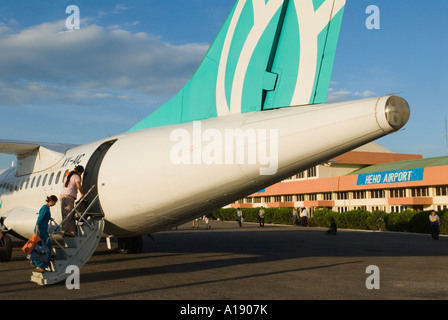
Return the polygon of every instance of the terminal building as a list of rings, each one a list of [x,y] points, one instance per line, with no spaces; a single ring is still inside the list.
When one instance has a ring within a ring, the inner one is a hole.
[[[375,143],[370,143],[366,145],[302,172],[229,205],[231,207],[251,208],[263,206],[268,207],[291,207],[301,208],[306,207],[311,214],[318,208],[328,208],[337,212],[343,212],[361,208],[369,211],[380,210],[390,213],[407,209],[418,210],[432,210],[441,211],[448,208],[448,157],[441,157],[424,159],[421,155],[395,153]]]

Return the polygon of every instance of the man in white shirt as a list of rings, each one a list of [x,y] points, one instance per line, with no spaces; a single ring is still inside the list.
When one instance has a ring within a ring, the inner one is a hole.
[[[302,210],[301,214],[300,225],[303,226],[307,226],[307,224],[308,212],[306,208],[304,207]]]

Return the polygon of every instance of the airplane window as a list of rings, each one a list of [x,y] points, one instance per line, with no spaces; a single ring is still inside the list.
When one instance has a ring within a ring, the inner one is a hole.
[[[61,175],[61,171],[59,171],[56,177],[55,183],[56,185],[59,181]]]
[[[40,175],[37,180],[36,184],[36,188],[38,188],[39,187],[42,176]]]
[[[68,170],[66,170],[64,174],[64,176],[62,180],[62,184],[64,181],[65,176],[66,177],[68,172],[70,171]]]
[[[50,176],[50,178],[48,184],[51,185],[52,184],[53,176],[54,178],[54,174],[53,172]]]
[[[32,180],[30,188],[33,188],[36,177],[33,177]]]
[[[45,186],[46,181],[48,176],[48,174],[45,174],[45,175],[42,182],[42,186]]]

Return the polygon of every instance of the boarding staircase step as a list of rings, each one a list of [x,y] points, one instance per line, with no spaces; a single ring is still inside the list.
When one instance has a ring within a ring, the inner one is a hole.
[[[101,239],[103,233],[105,222],[101,213],[89,213],[88,211],[97,199],[97,195],[88,207],[83,213],[77,212],[77,205],[70,214],[78,213],[80,217],[76,223],[77,227],[76,235],[72,237],[62,236],[62,242],[60,236],[56,237],[58,233],[58,227],[51,235],[53,245],[54,259],[50,261],[50,265],[44,273],[37,272],[33,272],[30,280],[40,285],[48,285],[57,283],[66,280],[70,273],[66,273],[67,267],[74,265],[81,269],[88,261],[95,251]],[[85,194],[84,199],[91,191],[93,187]]]
[[[96,250],[102,235],[104,228],[104,219],[90,219],[93,228],[86,228],[86,235],[77,235],[73,237],[63,237],[66,246],[62,248],[55,248],[55,260],[50,263],[49,271],[42,273],[34,271],[31,277],[31,281],[41,285],[47,285],[57,283],[65,280],[69,275],[66,271],[68,266],[75,265],[80,269],[85,265]]]

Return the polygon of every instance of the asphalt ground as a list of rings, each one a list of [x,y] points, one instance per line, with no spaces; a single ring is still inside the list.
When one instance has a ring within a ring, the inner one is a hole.
[[[105,241],[101,242],[96,252],[80,272],[80,288],[69,290],[64,283],[43,287],[29,281],[32,269],[20,248],[24,242],[15,241],[11,262],[0,263],[0,300],[26,300],[43,299],[47,300],[84,299],[155,300],[180,301],[181,306],[200,301],[256,301],[349,300],[438,300],[448,299],[448,237],[441,237],[439,241],[432,240],[429,234],[420,234],[339,230],[337,236],[325,235],[325,229],[271,225],[260,228],[257,224],[245,223],[242,229],[234,222],[211,221],[211,229],[206,230],[204,223],[200,220],[200,229],[193,229],[189,223],[175,229],[153,235],[154,240],[145,236],[143,253],[122,255],[116,251],[116,242],[111,250],[107,249]],[[377,289],[369,289],[369,284],[380,285]],[[372,273],[368,266],[377,266],[376,271]]]

